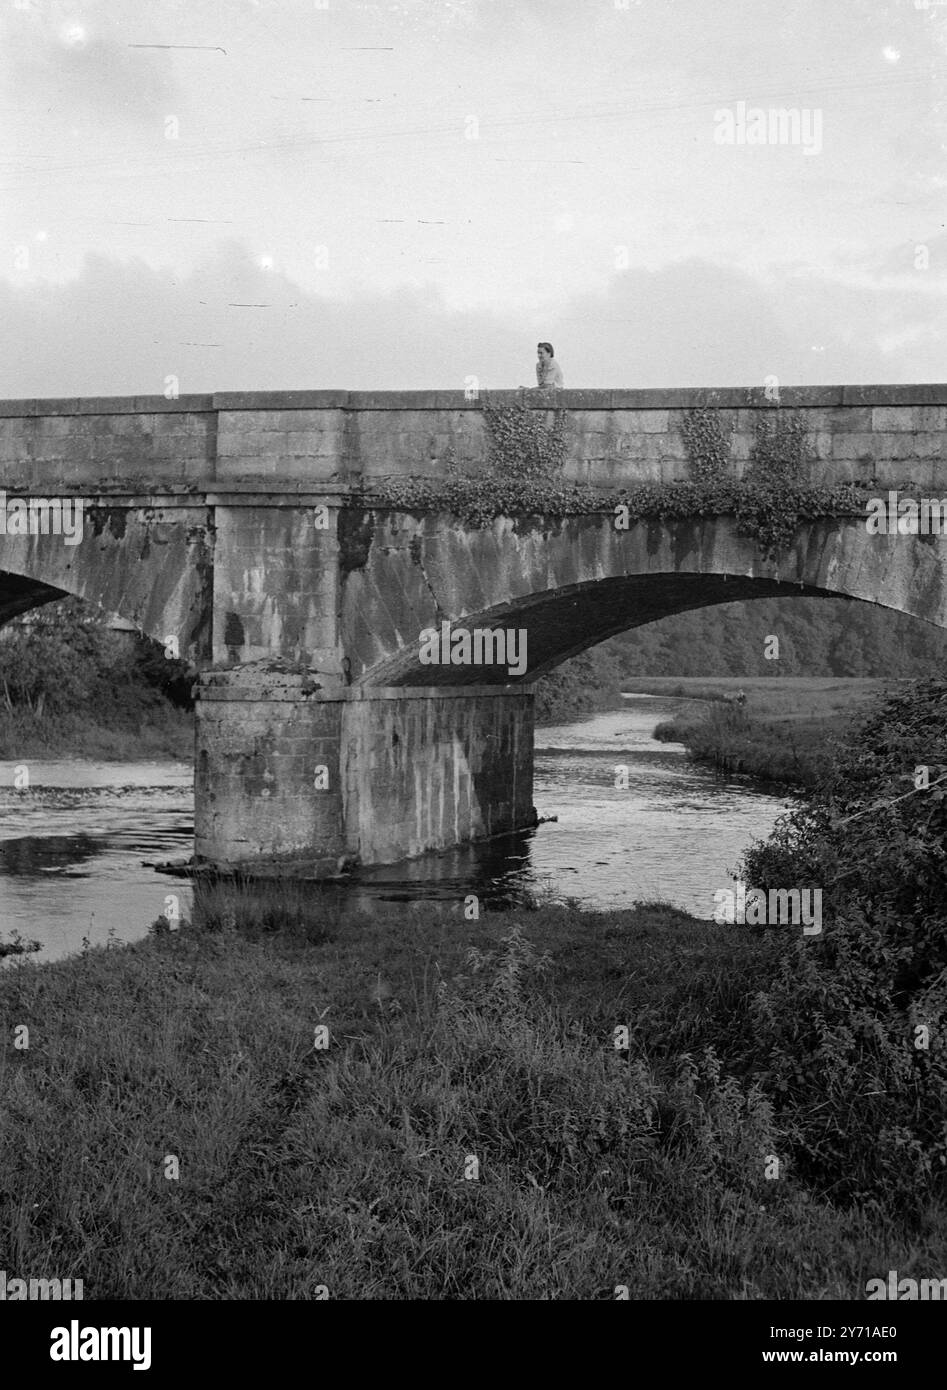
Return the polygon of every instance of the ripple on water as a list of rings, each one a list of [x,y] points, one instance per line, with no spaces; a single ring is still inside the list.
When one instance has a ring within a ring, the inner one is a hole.
[[[682,747],[653,740],[655,723],[672,716],[687,702],[642,696],[620,709],[536,731],[535,804],[540,816],[559,820],[502,839],[359,872],[344,889],[311,887],[358,910],[421,900],[458,902],[472,892],[490,906],[516,905],[539,893],[571,898],[594,910],[628,906],[637,900],[664,899],[709,920],[715,888],[726,887],[747,843],[767,833],[787,801],[746,783],[723,780],[686,760]],[[94,944],[140,937],[174,895],[184,917],[191,913],[191,883],[156,874],[150,864],[189,857],[193,838],[193,769],[182,763],[105,764],[85,760],[29,761],[30,791],[14,790],[15,762],[0,762],[0,930],[40,940],[45,948],[34,960],[53,959],[79,949],[85,936]],[[617,764],[628,766],[628,790],[615,788]]]

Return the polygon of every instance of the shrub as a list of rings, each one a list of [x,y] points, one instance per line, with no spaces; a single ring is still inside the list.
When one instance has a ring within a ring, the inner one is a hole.
[[[823,933],[807,940],[792,938],[772,985],[757,995],[752,1008],[759,1050],[758,1073],[768,1093],[790,1108],[798,1152],[810,1175],[838,1194],[854,1197],[896,1195],[907,1204],[917,1201],[924,1187],[947,1179],[947,930],[947,799],[941,779],[947,775],[947,682],[938,679],[890,699],[851,734],[806,805],[782,818],[768,842],[755,844],[745,855],[745,876],[754,887],[823,887]],[[914,790],[914,770],[919,763],[929,768],[930,789]]]
[[[84,616],[81,604],[76,600],[67,600],[33,616],[33,622],[13,621],[0,639],[0,688],[6,710],[25,709],[36,715],[63,713],[99,695],[100,673],[105,663],[107,635],[102,627]]]
[[[8,713],[26,712],[40,719],[82,714],[96,718],[133,724],[140,720],[143,711],[157,709],[165,698],[182,708],[192,708],[187,662],[165,658],[162,647],[142,635],[130,647],[108,629],[100,616],[77,598],[67,598],[6,625],[0,644],[0,696]]]

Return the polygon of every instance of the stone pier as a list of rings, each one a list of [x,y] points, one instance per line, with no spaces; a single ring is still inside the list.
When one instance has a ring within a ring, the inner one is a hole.
[[[533,745],[533,697],[529,688],[461,687],[333,688],[316,673],[287,671],[262,665],[205,673],[200,679],[197,709],[195,796],[195,858],[218,867],[293,869],[324,878],[359,864],[382,864],[516,830],[532,823]]]

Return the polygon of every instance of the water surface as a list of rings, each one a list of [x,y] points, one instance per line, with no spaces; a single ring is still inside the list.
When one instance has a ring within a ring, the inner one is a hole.
[[[652,729],[689,703],[673,697],[627,696],[625,708],[537,730],[534,801],[540,816],[558,819],[517,835],[360,873],[343,887],[311,889],[358,906],[390,911],[394,902],[453,899],[475,891],[487,905],[515,904],[537,894],[574,898],[591,909],[626,907],[640,900],[663,899],[706,919],[712,915],[714,890],[732,886],[730,878],[748,842],[767,834],[787,800],[744,780],[724,779],[687,761],[682,746],[655,742]],[[14,790],[14,762],[0,762],[0,938],[8,940],[13,931],[44,944],[37,960],[51,960],[80,949],[85,937],[93,944],[139,938],[175,897],[181,914],[190,916],[192,896],[190,881],[158,874],[151,865],[190,856],[193,836],[193,770],[188,764],[165,762],[117,764],[74,760],[29,762],[30,790]],[[628,789],[616,787],[616,769],[628,767]]]

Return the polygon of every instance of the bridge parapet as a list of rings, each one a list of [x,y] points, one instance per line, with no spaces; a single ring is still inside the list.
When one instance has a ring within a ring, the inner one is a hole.
[[[203,395],[0,401],[0,483],[9,491],[95,495],[138,492],[190,493],[231,488],[297,492],[313,485],[341,488],[391,476],[439,476],[451,454],[462,469],[475,475],[486,466],[489,444],[482,402],[451,391],[391,392],[303,391]],[[682,430],[684,412],[703,406],[724,412],[733,431],[731,456],[739,478],[749,458],[760,414],[776,408],[762,389],[723,388],[662,390],[569,390],[556,393],[490,392],[490,403],[567,411],[565,479],[603,487],[684,479],[688,473]],[[783,388],[778,408],[800,413],[809,428],[812,444],[810,482],[827,485],[864,480],[885,488],[911,482],[926,490],[947,493],[947,384]]]

